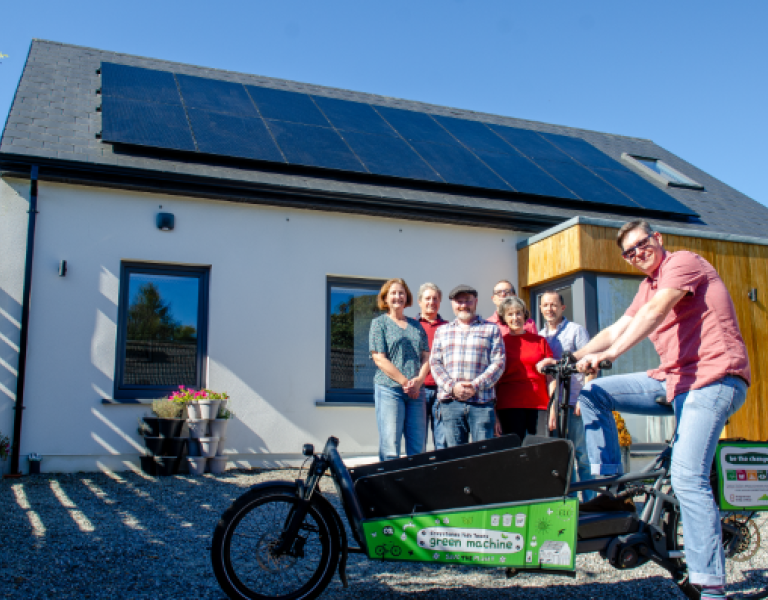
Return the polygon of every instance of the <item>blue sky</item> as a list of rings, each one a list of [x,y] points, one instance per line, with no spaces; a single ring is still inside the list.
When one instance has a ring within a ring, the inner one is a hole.
[[[59,1],[3,2],[0,52],[9,55],[0,65],[0,119],[7,115],[33,37],[193,64],[325,85],[552,123],[650,139],[767,206],[768,194],[763,173],[768,162],[768,81],[766,77],[768,1],[744,0],[728,3],[706,0],[625,2],[556,0],[484,2],[480,0],[294,1],[134,1],[127,3],[81,0]]]

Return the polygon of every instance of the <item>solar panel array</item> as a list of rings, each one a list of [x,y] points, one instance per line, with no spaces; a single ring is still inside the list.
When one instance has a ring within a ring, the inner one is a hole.
[[[102,63],[103,141],[208,154],[464,186],[695,216],[692,210],[582,139],[358,102],[109,63]]]

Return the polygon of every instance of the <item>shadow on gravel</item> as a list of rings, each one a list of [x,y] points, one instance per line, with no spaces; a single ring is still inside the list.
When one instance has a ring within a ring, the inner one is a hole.
[[[135,473],[44,475],[0,482],[0,598],[16,599],[57,598],[162,599],[168,598],[218,600],[225,598],[212,574],[209,557],[211,536],[221,514],[246,489],[259,482],[278,479],[292,481],[297,472],[285,471],[236,471],[220,476],[154,478]],[[353,554],[348,565],[349,588],[345,590],[336,575],[321,599],[363,600],[383,598],[434,599],[497,598],[648,599],[683,598],[669,578],[653,565],[625,572],[614,571],[593,555],[578,557],[579,578],[525,574],[508,580],[503,569],[375,562]],[[325,496],[340,510],[331,480],[324,479],[320,486]],[[741,572],[750,579],[766,581],[766,568]]]

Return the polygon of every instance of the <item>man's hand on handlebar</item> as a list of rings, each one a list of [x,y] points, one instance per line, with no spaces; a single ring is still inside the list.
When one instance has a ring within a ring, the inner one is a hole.
[[[601,369],[600,363],[607,362],[612,363],[616,358],[605,352],[601,352],[602,353],[587,354],[576,363],[576,368],[580,373],[591,374],[595,373]]]
[[[536,364],[535,368],[540,374],[544,374],[544,370],[543,370],[546,366],[551,365],[557,364],[556,360],[552,358],[544,358]]]

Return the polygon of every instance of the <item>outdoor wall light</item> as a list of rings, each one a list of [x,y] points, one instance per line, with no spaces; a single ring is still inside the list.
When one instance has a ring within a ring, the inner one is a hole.
[[[65,260],[61,260],[59,266],[58,271],[58,275],[63,278],[66,274],[67,270],[67,261]]]
[[[158,213],[157,215],[156,222],[157,228],[163,231],[173,231],[175,223],[175,219],[174,214],[170,213]]]

